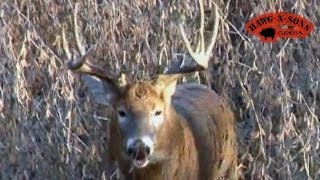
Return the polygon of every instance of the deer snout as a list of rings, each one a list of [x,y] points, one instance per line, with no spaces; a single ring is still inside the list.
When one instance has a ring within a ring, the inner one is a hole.
[[[144,137],[136,138],[129,138],[127,141],[127,153],[129,153],[138,150],[136,149],[144,150],[150,154],[152,154],[154,148],[154,144],[152,138],[148,136],[142,136]]]
[[[144,153],[146,154],[144,155],[149,155],[150,153],[150,147],[142,142],[143,141],[138,141],[136,142],[131,146],[127,148],[127,152],[129,156],[133,156],[139,153],[139,152]]]
[[[129,138],[127,142],[127,153],[129,157],[133,160],[133,164],[137,167],[142,168],[140,167],[145,167],[148,163],[148,156],[152,153],[153,149],[153,142],[150,137],[143,137],[141,138]]]

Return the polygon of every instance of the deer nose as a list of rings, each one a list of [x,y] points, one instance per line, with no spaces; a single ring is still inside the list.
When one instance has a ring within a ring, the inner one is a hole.
[[[151,151],[151,148],[146,144],[140,140],[137,140],[129,146],[127,148],[127,152],[129,156],[135,155],[139,153],[139,152],[142,153],[146,153],[144,154],[149,155]]]
[[[141,136],[143,137],[138,137],[128,138],[127,143],[126,150],[129,155],[134,155],[140,152],[140,153],[144,153],[145,155],[149,155],[153,153],[154,149],[154,143],[151,137],[149,136]]]

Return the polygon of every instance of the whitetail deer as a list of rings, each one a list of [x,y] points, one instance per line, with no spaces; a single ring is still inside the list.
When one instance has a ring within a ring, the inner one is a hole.
[[[69,61],[69,68],[81,73],[81,79],[96,102],[105,105],[114,111],[114,118],[110,122],[110,128],[109,161],[117,161],[123,179],[170,179],[193,180],[198,179],[203,180],[224,177],[231,179],[237,179],[236,171],[237,155],[235,144],[234,116],[227,104],[212,90],[202,85],[196,84],[188,84],[176,85],[176,81],[182,74],[199,70],[203,70],[207,68],[210,55],[216,40],[219,22],[219,14],[216,6],[215,11],[215,23],[212,38],[207,50],[205,48],[204,35],[204,19],[203,2],[199,0],[201,16],[200,38],[197,49],[193,51],[182,26],[180,26],[181,34],[191,56],[197,63],[189,67],[175,67],[170,69],[164,74],[158,76],[157,80],[132,83],[123,82],[120,86],[116,77],[91,64],[86,61],[88,52],[85,52],[78,35],[77,24],[77,7],[74,12],[74,30],[78,48],[82,56],[80,59]],[[69,59],[71,58],[65,38],[63,32],[64,49]],[[95,48],[89,48],[89,52]]]

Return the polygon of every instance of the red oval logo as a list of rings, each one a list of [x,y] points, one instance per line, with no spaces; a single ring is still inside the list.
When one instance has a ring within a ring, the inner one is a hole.
[[[298,15],[292,13],[280,12],[274,13],[268,13],[260,15],[252,19],[246,23],[245,28],[249,34],[258,36],[262,42],[275,42],[279,38],[304,38],[309,35],[314,28],[314,25],[308,20]]]

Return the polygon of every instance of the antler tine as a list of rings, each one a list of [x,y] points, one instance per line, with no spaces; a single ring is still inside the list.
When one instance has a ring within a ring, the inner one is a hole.
[[[183,27],[181,23],[179,26],[181,35],[182,35],[183,40],[186,46],[189,53],[193,58],[195,55],[194,51],[193,51],[190,43],[187,37]]]
[[[215,22],[212,34],[211,41],[210,45],[209,45],[207,50],[206,53],[208,55],[210,54],[215,44],[218,33],[219,22],[219,18],[220,18],[217,5],[215,5]]]
[[[75,6],[73,14],[73,24],[74,26],[73,33],[76,40],[76,45],[79,52],[81,56],[77,59],[73,59],[71,55],[65,35],[65,32],[63,28],[62,33],[63,48],[66,55],[69,60],[67,64],[69,69],[75,71],[82,73],[93,75],[98,77],[109,81],[113,81],[118,78],[118,76],[105,72],[104,70],[91,64],[87,62],[86,61],[89,55],[95,51],[97,46],[96,44],[92,46],[86,51],[84,46],[83,46],[81,37],[79,34],[78,21],[77,23],[78,17],[78,3],[76,3]]]
[[[82,44],[81,36],[79,34],[78,29],[78,3],[76,3],[75,6],[73,13],[73,23],[74,27],[73,32],[76,42],[76,45],[79,52],[81,56],[79,59],[75,60],[73,59],[68,62],[68,65],[69,69],[74,70],[80,70],[80,68],[84,65],[89,54],[94,51],[96,47],[95,45],[89,48],[89,49],[86,53],[85,48]],[[70,59],[72,58],[67,57]]]
[[[79,51],[82,57],[85,53],[85,47],[83,47],[81,37],[79,36],[78,27],[78,3],[76,3],[75,6],[73,14],[73,18],[74,30],[74,35],[76,40],[76,44]]]
[[[201,49],[205,49],[204,36],[204,14],[203,1],[201,0],[199,0],[200,14],[200,30],[199,28],[200,35],[200,40],[199,42],[200,46],[200,51]],[[198,50],[195,52],[199,51],[199,48]]]
[[[195,51],[192,50],[191,45],[186,35],[183,27],[181,23],[180,26],[180,31],[184,42],[191,57],[201,66],[205,69],[207,69],[211,53],[212,50],[215,44],[217,35],[218,34],[219,20],[219,14],[217,5],[215,5],[215,22],[212,35],[210,44],[209,45],[207,50],[205,49],[204,34],[204,15],[203,0],[199,0],[200,12],[201,19],[200,22],[200,32],[199,30],[200,36],[199,41]]]
[[[66,55],[68,60],[72,58],[71,55],[68,44],[66,40],[65,34],[65,30],[63,26],[62,31],[62,41],[63,49]]]

